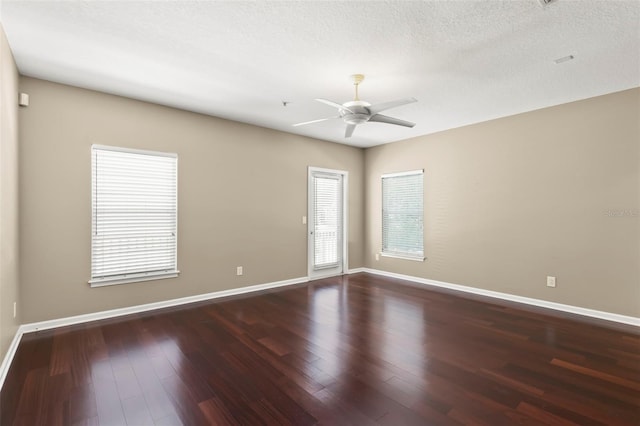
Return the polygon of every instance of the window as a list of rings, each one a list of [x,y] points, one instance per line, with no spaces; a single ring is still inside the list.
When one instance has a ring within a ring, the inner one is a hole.
[[[91,285],[96,286],[174,277],[179,273],[177,269],[177,154],[154,152],[93,145],[92,149],[92,232]]]
[[[423,239],[423,170],[382,175],[382,256],[398,257],[417,260],[424,260]]]

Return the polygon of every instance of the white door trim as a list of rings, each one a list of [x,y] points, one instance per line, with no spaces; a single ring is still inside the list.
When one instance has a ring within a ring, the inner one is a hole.
[[[324,275],[313,270],[313,251],[312,240],[310,237],[314,224],[312,198],[313,185],[312,176],[314,172],[337,174],[342,176],[342,252],[342,270],[339,274],[344,274],[348,273],[348,171],[308,166],[308,180],[307,221],[307,270],[309,279],[317,279],[338,274],[332,273]]]

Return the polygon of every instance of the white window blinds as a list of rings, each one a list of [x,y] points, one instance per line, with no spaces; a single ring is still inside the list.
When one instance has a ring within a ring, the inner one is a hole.
[[[92,254],[90,283],[94,286],[172,277],[177,275],[177,154],[163,153],[92,145]]]
[[[342,202],[342,184],[340,176],[314,176],[314,245],[314,269],[328,268],[337,266],[340,258],[341,236],[342,232],[341,228]]]
[[[424,260],[423,239],[423,170],[382,175],[382,254],[385,255]]]

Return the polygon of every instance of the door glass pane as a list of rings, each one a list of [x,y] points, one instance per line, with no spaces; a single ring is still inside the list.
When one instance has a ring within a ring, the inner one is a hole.
[[[341,182],[339,177],[324,177],[316,176],[314,179],[314,203],[315,207],[314,228],[314,265],[315,269],[333,267],[337,266],[340,259],[339,250],[340,250],[341,222]]]

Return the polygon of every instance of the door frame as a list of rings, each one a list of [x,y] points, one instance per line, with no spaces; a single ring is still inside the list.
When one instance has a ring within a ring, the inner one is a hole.
[[[307,266],[308,280],[316,279],[345,274],[348,272],[348,171],[308,166],[307,199]],[[316,172],[341,175],[342,179],[342,272],[337,274],[332,272],[323,275],[321,271],[314,271],[313,267],[314,261],[314,255],[313,238],[310,237],[314,226],[314,220],[313,191],[313,173]]]

